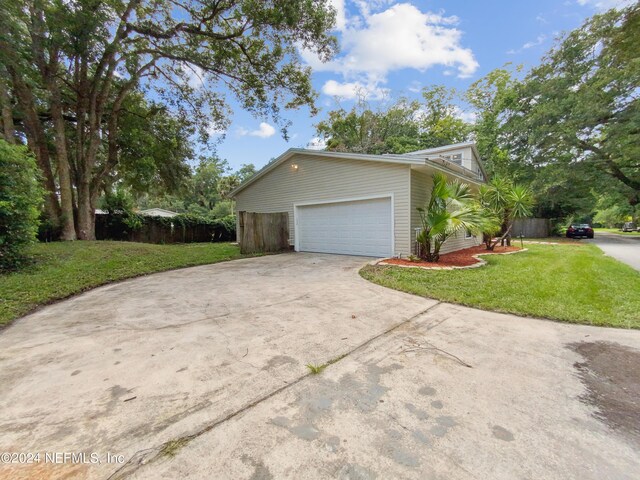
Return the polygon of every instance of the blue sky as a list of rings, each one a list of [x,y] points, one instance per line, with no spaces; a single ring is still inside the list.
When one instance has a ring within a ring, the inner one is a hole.
[[[234,117],[224,140],[218,147],[218,155],[227,160],[234,170],[244,163],[254,163],[258,169],[290,147],[307,147],[314,137],[314,124],[323,119],[329,111],[340,105],[347,109],[353,106],[355,91],[365,92],[373,106],[384,96],[394,98],[401,96],[420,98],[419,87],[435,84],[441,84],[463,90],[492,70],[508,62],[525,65],[525,70],[537,64],[559,34],[577,27],[588,17],[598,12],[622,4],[625,0],[542,0],[532,1],[510,0],[433,0],[396,2],[392,0],[331,0],[338,12],[336,35],[341,45],[341,53],[330,64],[321,64],[310,54],[303,52],[303,59],[314,68],[313,85],[320,94],[317,103],[321,110],[317,117],[311,117],[307,109],[285,112],[285,117],[292,121],[288,142],[283,139],[277,126],[268,119],[256,119],[230,102],[234,110]],[[461,116],[473,113],[461,111]]]

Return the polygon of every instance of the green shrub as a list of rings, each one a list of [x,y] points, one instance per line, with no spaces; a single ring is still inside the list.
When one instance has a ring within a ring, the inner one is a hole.
[[[122,189],[117,189],[114,191],[108,190],[100,200],[100,208],[107,211],[109,214],[124,215],[133,212],[133,199],[127,192]]]
[[[11,145],[0,139],[0,270],[5,271],[17,268],[27,259],[26,248],[35,240],[38,229],[40,209],[43,193],[39,183],[39,173],[35,160],[29,153],[26,147]]]
[[[210,215],[214,218],[218,219],[219,218],[223,218],[229,216],[233,214],[233,201],[229,200],[223,200],[216,203],[211,210]]]

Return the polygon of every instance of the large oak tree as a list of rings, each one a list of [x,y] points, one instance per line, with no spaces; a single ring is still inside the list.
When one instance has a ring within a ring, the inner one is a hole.
[[[7,0],[0,15],[0,97],[3,135],[12,140],[23,135],[34,152],[44,177],[47,215],[60,221],[63,239],[94,239],[94,207],[104,182],[119,161],[120,122],[128,95],[139,89],[164,102],[177,114],[190,116],[199,126],[204,138],[208,129],[223,129],[228,121],[227,95],[235,96],[242,107],[259,116],[269,116],[286,131],[286,123],[281,117],[281,109],[313,104],[315,97],[310,80],[310,69],[303,65],[297,53],[299,46],[314,51],[325,61],[335,53],[336,41],[329,33],[336,14],[325,0]],[[206,83],[199,88],[199,77]]]
[[[581,27],[569,33],[543,60],[540,66],[533,69],[516,89],[516,101],[506,126],[510,134],[511,153],[526,163],[539,167],[557,166],[563,171],[574,171],[577,165],[584,175],[591,175],[591,186],[596,184],[598,174],[614,179],[627,194],[627,199],[632,205],[640,203],[640,41],[640,7],[638,3],[621,10],[614,9],[591,18]]]

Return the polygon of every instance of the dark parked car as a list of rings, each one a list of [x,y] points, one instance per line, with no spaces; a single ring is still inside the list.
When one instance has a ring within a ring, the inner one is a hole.
[[[594,231],[589,224],[571,224],[567,230],[566,235],[567,238],[577,238],[579,237],[594,238]]]

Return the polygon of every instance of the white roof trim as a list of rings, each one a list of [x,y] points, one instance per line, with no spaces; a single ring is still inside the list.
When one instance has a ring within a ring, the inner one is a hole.
[[[475,142],[463,142],[455,144],[449,145],[416,151],[405,154],[411,156],[416,155],[420,155],[438,154],[457,149],[471,147],[473,152],[476,157],[478,164],[486,180],[488,180],[488,175],[482,163],[482,160],[476,145]]]
[[[152,216],[154,215],[150,215],[150,212],[160,212],[168,214],[171,214],[172,216],[176,216],[180,214],[177,212],[171,211],[161,208],[148,208],[150,209],[146,209],[138,211],[137,213],[143,215]]]
[[[477,154],[476,146],[474,142],[462,142],[458,143],[439,147],[430,148],[407,153],[406,155],[418,155],[434,153],[438,153],[461,148],[472,147]]]
[[[438,167],[442,170],[442,166],[436,164],[429,159],[420,157],[426,152],[436,153],[436,151],[441,152],[465,146],[472,146],[479,161],[479,164],[486,179],[486,174],[482,166],[474,144],[470,142],[453,145],[404,154],[389,154],[379,155],[339,152],[328,151],[297,148],[290,148],[235,189],[229,193],[229,197],[234,197],[240,192],[278,166],[297,154],[304,155],[317,156],[329,158],[344,159],[369,161],[421,166],[430,164]],[[452,169],[446,169],[447,172],[458,176],[468,181],[474,181],[462,175]]]

